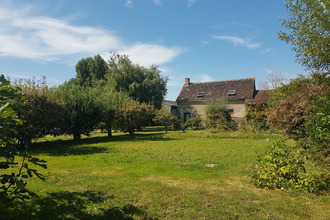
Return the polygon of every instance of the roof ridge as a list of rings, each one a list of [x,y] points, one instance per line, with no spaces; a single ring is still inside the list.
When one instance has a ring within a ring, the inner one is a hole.
[[[198,82],[194,83],[194,82],[190,84],[200,84],[209,83],[222,82],[235,81],[250,80],[255,80],[255,77],[251,77],[249,78],[238,79],[224,80],[210,81],[202,82]]]

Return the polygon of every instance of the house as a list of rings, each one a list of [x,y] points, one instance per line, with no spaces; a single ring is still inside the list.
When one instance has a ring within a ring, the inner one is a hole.
[[[245,105],[249,104],[267,102],[271,90],[256,90],[255,83],[255,78],[249,78],[232,80],[220,81],[204,82],[194,83],[190,82],[190,78],[186,78],[183,86],[176,100],[177,115],[181,120],[181,125],[183,125],[188,119],[197,115],[205,118],[205,105],[207,100],[225,99],[228,103],[228,108],[233,119],[238,122],[244,122],[245,110]]]

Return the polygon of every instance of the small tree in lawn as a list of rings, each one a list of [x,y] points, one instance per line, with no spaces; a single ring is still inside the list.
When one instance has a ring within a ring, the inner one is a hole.
[[[26,97],[23,99],[17,100],[15,109],[18,117],[24,124],[17,126],[17,139],[25,148],[29,150],[32,140],[40,138],[48,134],[55,134],[54,129],[59,127],[63,116],[63,106],[59,103],[55,93],[55,89],[49,88],[46,83],[44,78],[41,83],[36,81],[34,79],[30,80],[26,80],[23,82],[21,81],[16,85],[21,88]]]
[[[164,126],[165,127],[165,131],[167,134],[168,126],[174,125],[177,122],[178,118],[170,113],[167,109],[163,108],[160,108],[162,109],[156,111],[156,114],[154,119],[152,120],[156,123]]]
[[[65,111],[65,120],[63,120],[63,125],[62,123],[61,128],[65,133],[74,135],[74,140],[81,140],[81,134],[89,135],[90,132],[94,130],[101,121],[103,117],[102,107],[100,103],[100,99],[96,98],[98,94],[97,90],[93,88],[89,87],[82,86],[76,83],[76,79],[73,79],[67,82],[66,82],[58,88],[57,92],[60,98],[64,103]]]
[[[154,117],[155,111],[153,106],[143,103],[139,104],[138,102],[131,102],[129,103],[128,103],[124,106],[117,108],[115,112],[115,121],[117,128],[123,131],[123,132],[127,132],[131,135],[134,135],[136,129],[139,129],[144,126],[151,122],[152,118]]]

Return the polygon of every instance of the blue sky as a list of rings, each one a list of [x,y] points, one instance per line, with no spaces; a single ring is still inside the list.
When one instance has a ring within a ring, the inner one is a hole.
[[[18,0],[0,0],[0,74],[8,75],[11,79],[36,77],[37,80],[46,75],[48,85],[58,85],[75,76],[75,65],[79,59],[98,54],[102,55],[104,59],[108,60],[110,51],[115,51],[128,55],[133,62],[146,66],[153,64],[157,65],[162,72],[162,76],[169,77],[167,99],[175,100],[184,82],[184,77],[190,77],[191,82],[197,82],[255,77],[257,88],[259,82],[267,80],[268,72],[277,72],[289,79],[305,72],[303,67],[296,63],[295,54],[289,45],[277,39],[277,33],[284,29],[280,18],[287,16],[284,0],[176,0],[75,0],[46,0],[32,0],[28,1]]]

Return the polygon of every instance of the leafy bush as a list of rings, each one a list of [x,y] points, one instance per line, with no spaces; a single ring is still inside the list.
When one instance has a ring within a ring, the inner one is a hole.
[[[178,118],[174,115],[168,110],[164,108],[161,109],[156,111],[156,114],[154,119],[152,120],[156,123],[164,126],[165,127],[165,131],[167,134],[167,127],[171,125],[172,125],[174,129],[174,125],[178,123]]]
[[[134,135],[134,133],[136,129],[140,129],[141,127],[147,125],[150,121],[151,123],[153,116],[154,118],[155,111],[153,106],[143,103],[139,104],[138,102],[131,102],[129,103],[128,103],[124,106],[117,108],[115,112],[115,121],[116,127],[124,132],[128,132],[130,135]]]
[[[286,190],[292,188],[299,185],[299,172],[305,171],[304,162],[304,158],[298,156],[283,142],[274,142],[272,146],[268,148],[264,156],[259,156],[257,163],[254,169],[253,177],[257,185],[263,188],[276,189]]]
[[[264,155],[259,155],[252,177],[254,178],[254,182],[259,186],[263,188],[287,190],[296,190],[314,193],[322,191],[329,190],[330,186],[330,175],[329,171],[306,172],[305,165],[306,157],[304,157],[298,152],[294,151],[282,141],[278,141],[273,143],[271,147],[267,149]]]
[[[203,128],[202,121],[202,119],[200,118],[194,117],[189,119],[184,123],[184,127],[188,129],[195,130],[199,130]]]
[[[249,105],[245,105],[246,113],[245,117],[247,121],[250,125],[252,125],[254,131],[267,130],[268,128],[267,124],[268,108],[267,104],[251,104]]]
[[[236,122],[232,120],[231,116],[227,107],[227,104],[225,100],[209,100],[206,104],[206,117],[205,124],[206,128],[211,129],[220,130],[220,131],[224,130],[226,131],[230,130],[234,130],[238,127],[237,126]]]

